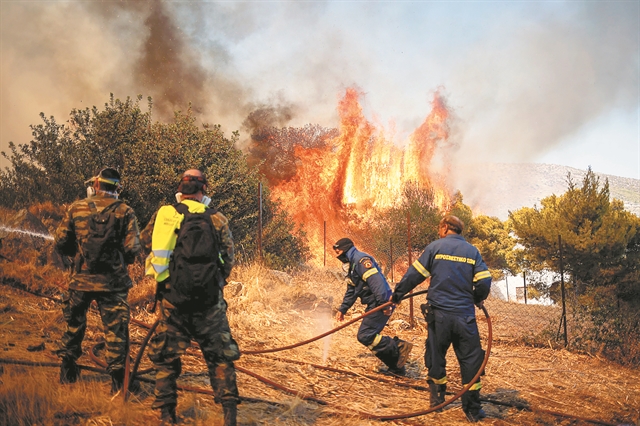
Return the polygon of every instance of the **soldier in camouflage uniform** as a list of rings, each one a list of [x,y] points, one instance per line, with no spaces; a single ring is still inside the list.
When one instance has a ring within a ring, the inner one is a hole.
[[[149,356],[157,370],[154,409],[160,409],[162,424],[174,424],[176,420],[177,390],[177,379],[181,373],[181,357],[191,345],[191,338],[199,344],[207,365],[216,403],[223,404],[224,426],[236,426],[237,405],[240,401],[236,380],[234,361],[240,358],[239,347],[232,337],[226,313],[227,305],[222,293],[222,288],[231,271],[234,261],[234,246],[228,221],[222,213],[216,212],[210,216],[219,246],[220,267],[216,297],[202,307],[189,306],[178,308],[159,293],[160,307],[159,325],[150,343]],[[141,238],[145,250],[150,253],[147,259],[147,274],[155,276],[161,290],[167,288],[169,280],[169,261],[176,244],[176,231],[183,217],[173,206],[164,206],[154,214],[149,223],[142,232]],[[183,175],[179,184],[177,197],[181,203],[187,205],[191,213],[202,213],[210,200],[204,194],[206,187],[206,179],[200,170],[188,170]]]
[[[73,267],[67,292],[63,299],[63,314],[68,326],[62,337],[57,353],[62,359],[60,383],[74,383],[80,373],[75,361],[82,355],[81,345],[85,334],[87,322],[86,314],[93,300],[97,301],[105,333],[107,370],[112,377],[112,393],[116,392],[123,387],[125,360],[128,349],[130,311],[127,296],[132,283],[127,270],[127,265],[133,263],[141,249],[138,223],[133,209],[124,203],[117,200],[120,177],[119,172],[112,168],[105,168],[86,183],[92,182],[92,186],[87,188],[87,198],[74,202],[70,207],[55,232],[55,248],[59,254],[73,258]],[[112,213],[116,217],[113,226],[119,227],[114,235],[120,247],[110,254],[115,260],[109,272],[99,273],[90,270],[82,251],[82,246],[89,236],[89,224],[91,216],[103,210],[114,203],[118,203]]]

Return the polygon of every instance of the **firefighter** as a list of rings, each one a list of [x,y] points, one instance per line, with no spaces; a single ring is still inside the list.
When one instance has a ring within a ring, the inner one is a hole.
[[[149,357],[156,367],[155,401],[151,407],[160,411],[160,424],[176,424],[177,380],[182,370],[181,358],[190,346],[192,338],[198,343],[207,365],[215,402],[223,406],[224,426],[235,426],[237,422],[237,405],[240,401],[234,363],[240,356],[238,345],[232,336],[227,317],[227,306],[222,289],[234,265],[234,245],[228,219],[220,212],[207,206],[211,199],[205,195],[207,180],[201,171],[192,168],[182,175],[176,196],[178,204],[171,206],[163,206],[156,212],[141,234],[142,243],[147,253],[151,252],[147,260],[147,274],[154,276],[159,286],[160,315],[158,328],[150,343]],[[201,237],[191,240],[196,246],[180,249],[182,231],[190,228],[189,223],[198,223],[203,227]],[[216,241],[218,253],[211,258],[203,256],[195,257],[201,248],[198,244],[205,241]],[[193,273],[190,264],[198,273]]]
[[[347,289],[342,302],[336,314],[336,319],[341,322],[344,320],[344,315],[352,306],[359,297],[361,303],[367,305],[366,312],[371,310],[387,302],[391,295],[391,289],[374,258],[367,254],[357,250],[350,238],[342,238],[336,242],[333,248],[339,260],[344,264],[349,266],[347,277]],[[359,342],[370,349],[388,368],[389,372],[398,375],[405,375],[405,365],[413,345],[396,337],[392,338],[380,334],[387,323],[393,311],[392,307],[377,312],[364,318],[361,323],[357,336]]]
[[[60,382],[64,384],[77,382],[80,371],[75,361],[82,355],[82,344],[87,326],[87,312],[92,302],[96,300],[104,327],[107,368],[112,380],[111,392],[116,393],[122,388],[125,376],[125,362],[128,350],[130,310],[127,298],[129,290],[133,285],[126,266],[132,264],[141,249],[138,222],[133,209],[118,199],[121,175],[114,168],[104,168],[98,174],[87,181],[87,198],[74,202],[69,208],[55,232],[55,249],[64,259],[68,256],[74,260],[67,291],[63,297],[63,314],[67,325],[56,353],[61,359]],[[105,223],[105,235],[111,235],[112,239],[101,240],[95,235],[93,218],[99,214],[108,215],[114,217]]]
[[[430,284],[426,304],[421,306],[428,324],[428,336],[426,340],[425,363],[428,370],[427,380],[430,390],[430,402],[432,407],[444,402],[447,381],[446,368],[446,353],[452,343],[460,366],[463,385],[469,384],[482,365],[485,353],[481,347],[479,334],[475,316],[475,305],[480,307],[490,292],[491,275],[478,250],[461,236],[465,224],[456,216],[448,215],[441,220],[438,227],[439,239],[429,244],[419,258],[410,267],[396,287],[391,298],[392,302],[397,303],[408,293],[430,276]],[[462,397],[463,410],[469,422],[477,422],[486,416],[481,407],[479,392],[482,386],[479,378]]]

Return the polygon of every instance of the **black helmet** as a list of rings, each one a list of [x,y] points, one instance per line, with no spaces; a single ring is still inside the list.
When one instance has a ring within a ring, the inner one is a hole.
[[[354,244],[352,240],[348,238],[343,238],[339,240],[333,245],[333,250],[341,250],[344,252],[348,251],[348,250],[354,246]]]

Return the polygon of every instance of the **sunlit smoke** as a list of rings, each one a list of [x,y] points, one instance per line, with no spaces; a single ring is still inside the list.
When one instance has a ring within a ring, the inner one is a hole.
[[[447,87],[464,120],[463,145],[456,160],[463,162],[532,161],[570,138],[598,119],[622,111],[631,114],[637,124],[638,74],[638,3],[630,1],[606,2],[496,2],[495,13],[474,13],[465,37],[460,35],[456,24],[437,28],[410,17],[428,16],[439,22],[465,23],[456,7],[433,8],[432,2],[381,2],[356,4],[358,20],[342,8],[347,2],[175,2],[157,1],[83,2],[3,2],[0,29],[2,37],[2,82],[0,150],[6,150],[9,141],[29,143],[29,125],[39,123],[38,112],[54,115],[61,124],[71,109],[102,105],[113,92],[116,97],[152,95],[155,119],[171,117],[174,109],[187,110],[189,101],[199,120],[222,125],[226,132],[238,130],[252,107],[278,95],[297,106],[297,125],[307,122],[334,126],[333,99],[339,89],[355,83],[371,94],[368,99],[383,117],[394,117],[402,134],[418,125],[425,94],[440,84]],[[473,2],[464,2],[468,10],[485,8]]]
[[[321,310],[316,312],[316,317],[315,315],[316,323],[317,333],[322,334],[331,330],[333,326],[333,323],[331,313],[329,310]],[[331,344],[332,334],[331,334],[321,339],[323,353],[322,356],[322,361],[324,365],[328,358],[330,350]]]

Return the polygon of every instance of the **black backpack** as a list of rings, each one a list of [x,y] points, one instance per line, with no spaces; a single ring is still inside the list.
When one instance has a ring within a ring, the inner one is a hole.
[[[179,203],[174,206],[178,212],[185,215],[178,232],[176,244],[169,265],[169,286],[163,296],[176,307],[185,307],[188,303],[189,309],[200,309],[214,305],[218,302],[219,286],[218,281],[219,277],[220,247],[219,237],[212,224],[211,216],[217,212],[215,209],[208,208],[202,213],[190,213],[187,205]]]
[[[81,251],[85,264],[91,274],[107,274],[112,273],[117,269],[122,267],[122,256],[121,252],[123,246],[120,221],[116,217],[115,210],[123,201],[117,200],[99,212],[94,202],[90,201],[88,204],[92,213],[88,220],[88,232],[86,240],[82,241],[81,246]]]

